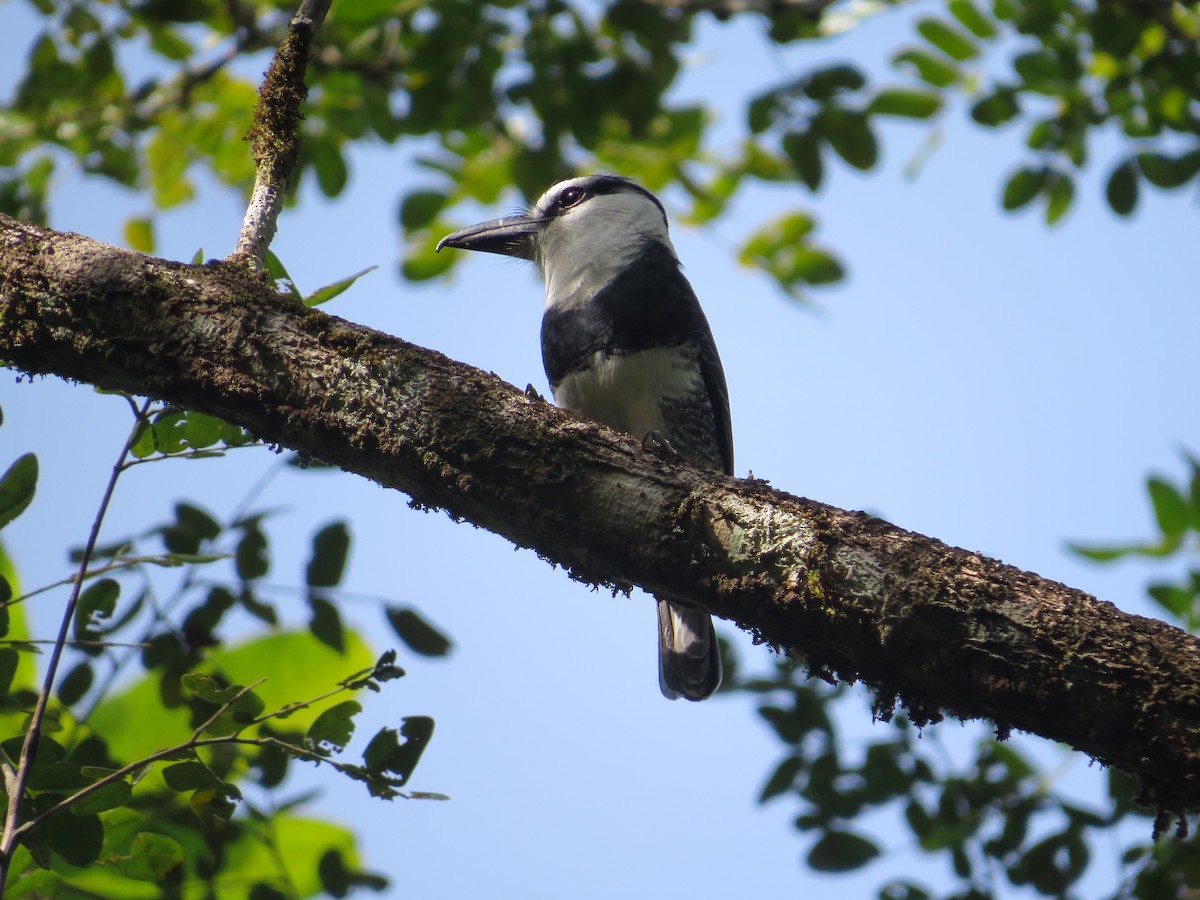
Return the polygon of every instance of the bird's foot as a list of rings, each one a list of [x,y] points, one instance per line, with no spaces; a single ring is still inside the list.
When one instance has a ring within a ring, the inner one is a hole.
[[[651,451],[663,456],[674,457],[679,457],[678,453],[662,432],[656,430],[652,430],[645,435],[642,440],[643,449]]]
[[[525,396],[532,401],[540,401],[545,402],[543,396],[535,389],[531,383],[528,383],[524,391]]]

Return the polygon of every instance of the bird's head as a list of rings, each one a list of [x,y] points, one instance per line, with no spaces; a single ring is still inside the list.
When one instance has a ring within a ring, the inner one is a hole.
[[[639,254],[650,240],[672,249],[663,205],[653,194],[628,179],[610,175],[589,175],[562,181],[549,188],[530,209],[521,214],[483,222],[453,233],[440,240],[437,250],[447,247],[496,253],[535,262],[545,274],[550,299],[586,294],[601,286]]]

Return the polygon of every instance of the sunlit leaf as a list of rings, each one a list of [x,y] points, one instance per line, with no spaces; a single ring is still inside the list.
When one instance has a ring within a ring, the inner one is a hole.
[[[1051,177],[1046,192],[1047,196],[1046,217],[1047,224],[1052,225],[1058,222],[1070,208],[1074,195],[1074,182],[1070,176],[1062,172],[1054,172]]]
[[[1147,482],[1147,487],[1158,526],[1163,535],[1169,538],[1179,537],[1189,528],[1189,512],[1187,500],[1175,486],[1158,477],[1150,477]]]
[[[893,60],[893,65],[902,70],[907,69],[924,81],[935,87],[944,88],[954,84],[959,78],[958,70],[952,63],[923,49],[909,49],[897,54]]]
[[[894,89],[883,90],[872,98],[867,108],[868,114],[885,115],[919,119],[926,119],[936,114],[942,106],[942,96],[932,92],[909,89]]]
[[[323,711],[309,728],[306,736],[308,741],[320,752],[340,752],[348,745],[353,735],[355,726],[354,717],[362,711],[362,706],[356,701],[348,700],[337,704]]]
[[[352,286],[360,278],[379,267],[376,265],[372,265],[346,277],[320,288],[304,297],[303,301],[307,307],[315,307],[323,304],[335,298]]]
[[[1002,203],[1004,209],[1010,211],[1018,209],[1028,204],[1040,193],[1046,181],[1047,173],[1045,169],[1021,168],[1012,175],[1006,184],[1003,194]]]
[[[868,170],[874,166],[878,158],[878,145],[868,119],[864,114],[850,110],[827,106],[821,117],[824,137],[838,154],[850,165],[861,170]]]
[[[950,0],[948,7],[951,14],[976,37],[986,40],[996,37],[998,33],[997,27],[991,18],[971,0]]]
[[[931,44],[956,61],[966,61],[974,58],[978,53],[978,47],[970,37],[953,25],[941,19],[923,18],[917,22],[917,31]]]
[[[150,219],[142,217],[134,217],[126,220],[124,227],[124,238],[130,248],[142,253],[153,253],[155,249],[155,241],[153,224]]]
[[[144,831],[135,836],[127,852],[116,858],[106,861],[106,865],[110,866],[127,878],[147,882],[161,882],[183,865],[186,855],[183,846],[173,837],[153,831]]]

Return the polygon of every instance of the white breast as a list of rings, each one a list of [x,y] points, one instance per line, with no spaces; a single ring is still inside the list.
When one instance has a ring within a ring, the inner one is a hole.
[[[553,394],[558,405],[639,438],[651,431],[666,431],[662,410],[662,401],[693,394],[702,378],[696,361],[681,353],[680,348],[654,348],[632,353],[610,356],[596,352],[588,368],[565,376]]]

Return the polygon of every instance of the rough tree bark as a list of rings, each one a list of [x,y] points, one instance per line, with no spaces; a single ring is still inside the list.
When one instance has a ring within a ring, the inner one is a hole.
[[[229,262],[194,266],[154,259],[0,216],[0,358],[24,373],[54,375],[161,400],[228,419],[267,441],[325,460],[529,547],[581,580],[685,599],[737,624],[765,643],[804,656],[813,672],[832,678],[866,681],[875,691],[880,715],[901,701],[919,724],[948,714],[995,720],[1001,737],[1012,727],[1058,740],[1140,777],[1148,799],[1173,814],[1200,806],[1200,641],[1162,622],[1127,614],[1084,593],[858,513],[842,511],[771,488],[763,481],[729,478],[642,451],[632,440],[552,407],[491,376],[434,352],[303,306],[276,293],[264,277]]]

